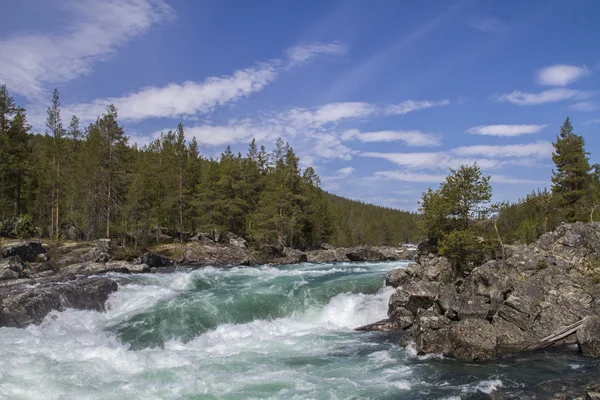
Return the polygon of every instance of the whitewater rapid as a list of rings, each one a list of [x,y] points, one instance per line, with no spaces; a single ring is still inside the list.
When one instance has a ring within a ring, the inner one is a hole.
[[[490,393],[504,386],[519,383],[511,378],[509,367],[501,363],[471,366],[438,357],[418,357],[410,350],[397,347],[395,334],[353,332],[354,328],[386,317],[387,302],[392,289],[384,287],[385,272],[407,264],[397,263],[355,263],[322,265],[270,266],[224,269],[208,268],[164,274],[112,275],[119,283],[119,290],[110,297],[106,313],[70,310],[51,313],[41,324],[23,329],[0,328],[0,399],[332,399],[453,398],[470,393]]]

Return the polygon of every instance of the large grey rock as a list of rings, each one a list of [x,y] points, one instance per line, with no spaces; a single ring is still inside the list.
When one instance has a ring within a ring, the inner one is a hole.
[[[19,256],[23,261],[27,262],[31,262],[35,261],[37,256],[41,254],[46,252],[45,248],[41,244],[40,242],[27,242],[4,247],[1,252],[2,258],[6,258],[14,256]]]
[[[299,250],[287,247],[284,247],[283,251],[283,255],[292,259],[296,262],[298,263],[307,262],[308,258],[306,253]]]
[[[594,357],[600,357],[600,316],[594,315],[587,318],[586,320],[577,332],[577,343],[582,353],[587,356]]]
[[[398,268],[389,272],[386,276],[386,286],[390,286],[396,288],[401,285],[409,282],[413,277],[407,272],[405,268]]]
[[[433,282],[418,281],[413,284],[401,285],[396,290],[391,296],[389,300],[388,313],[390,317],[397,314],[397,309],[404,309],[408,310],[414,315],[416,315],[419,309],[427,309],[433,306],[438,293],[439,285]]]
[[[174,261],[169,258],[155,253],[148,252],[143,254],[135,260],[135,264],[144,264],[151,268],[160,268],[172,266]]]
[[[468,319],[462,321],[454,322],[449,329],[448,336],[449,347],[448,354],[461,360],[471,361],[476,360],[486,360],[495,358],[496,354],[496,347],[497,341],[495,327],[486,320],[472,319]]]
[[[15,255],[4,259],[0,259],[0,281],[5,280],[16,279],[26,277],[27,275],[25,271],[26,266],[19,256]]]
[[[351,261],[385,261],[386,259],[385,255],[379,251],[373,248],[369,247],[360,247],[352,249],[346,252],[347,258]]]
[[[350,261],[346,255],[345,249],[335,249],[317,250],[309,251],[307,254],[307,261],[311,263],[327,263],[346,262]]]
[[[451,321],[447,318],[438,314],[432,310],[422,310],[417,316],[415,322],[415,329],[413,335],[415,335],[415,343],[417,354],[426,354],[430,353],[447,354],[449,351],[449,344],[448,337]]]
[[[38,282],[37,287],[30,286],[16,285],[0,288],[0,326],[19,327],[40,323],[47,314],[54,310],[60,311],[70,308],[101,311],[105,310],[105,303],[111,293],[117,290],[117,284],[109,278],[83,278],[78,280],[57,282],[53,281]]]

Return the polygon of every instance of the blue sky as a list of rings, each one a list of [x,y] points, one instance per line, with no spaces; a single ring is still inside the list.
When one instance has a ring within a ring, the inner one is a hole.
[[[45,116],[53,88],[59,88],[66,124],[74,112],[85,124],[94,120],[110,102],[116,105],[131,142],[143,144],[183,121],[188,138],[196,136],[206,157],[217,157],[228,144],[243,152],[253,137],[270,148],[278,136],[289,142],[300,156],[303,167],[313,166],[321,176],[324,189],[354,199],[414,211],[421,193],[429,187],[436,188],[450,168],[476,161],[491,178],[495,200],[514,200],[539,187],[550,185],[552,143],[564,119],[570,115],[576,132],[584,137],[592,162],[600,162],[600,56],[598,52],[600,2],[592,0],[502,1],[322,1],[66,0],[58,2],[23,0],[4,4],[0,19],[0,83],[5,83],[21,105],[25,106],[35,131],[43,133]]]

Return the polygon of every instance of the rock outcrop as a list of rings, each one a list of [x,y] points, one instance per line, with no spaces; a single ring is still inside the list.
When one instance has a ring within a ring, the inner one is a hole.
[[[74,277],[70,280],[64,281],[65,276],[61,276],[50,279],[42,279],[34,282],[35,286],[28,282],[22,283],[0,288],[0,326],[19,327],[40,323],[49,312],[56,310],[60,311],[70,308],[103,311],[109,294],[117,290],[117,283],[107,278],[91,278],[83,277],[78,279]]]
[[[577,333],[561,338],[560,343],[578,343],[584,355],[600,357],[600,267],[600,224],[562,224],[553,232],[544,235],[533,245],[506,246],[504,260],[492,260],[475,268],[466,276],[458,276],[446,259],[420,250],[416,257],[417,262],[388,274],[386,282],[397,290],[389,298],[388,319],[373,324],[373,330],[400,330],[404,332],[404,342],[415,341],[418,354],[439,353],[465,360],[483,360],[493,358],[505,351],[519,351],[565,327],[588,317]]]

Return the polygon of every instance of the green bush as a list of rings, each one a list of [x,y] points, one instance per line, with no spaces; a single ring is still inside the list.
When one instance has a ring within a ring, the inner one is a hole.
[[[466,230],[455,230],[446,235],[440,240],[438,250],[439,254],[446,257],[452,264],[459,275],[463,275],[469,272],[475,267],[490,259],[498,247],[499,243],[494,239],[487,239],[479,236],[473,231],[468,229]]]

